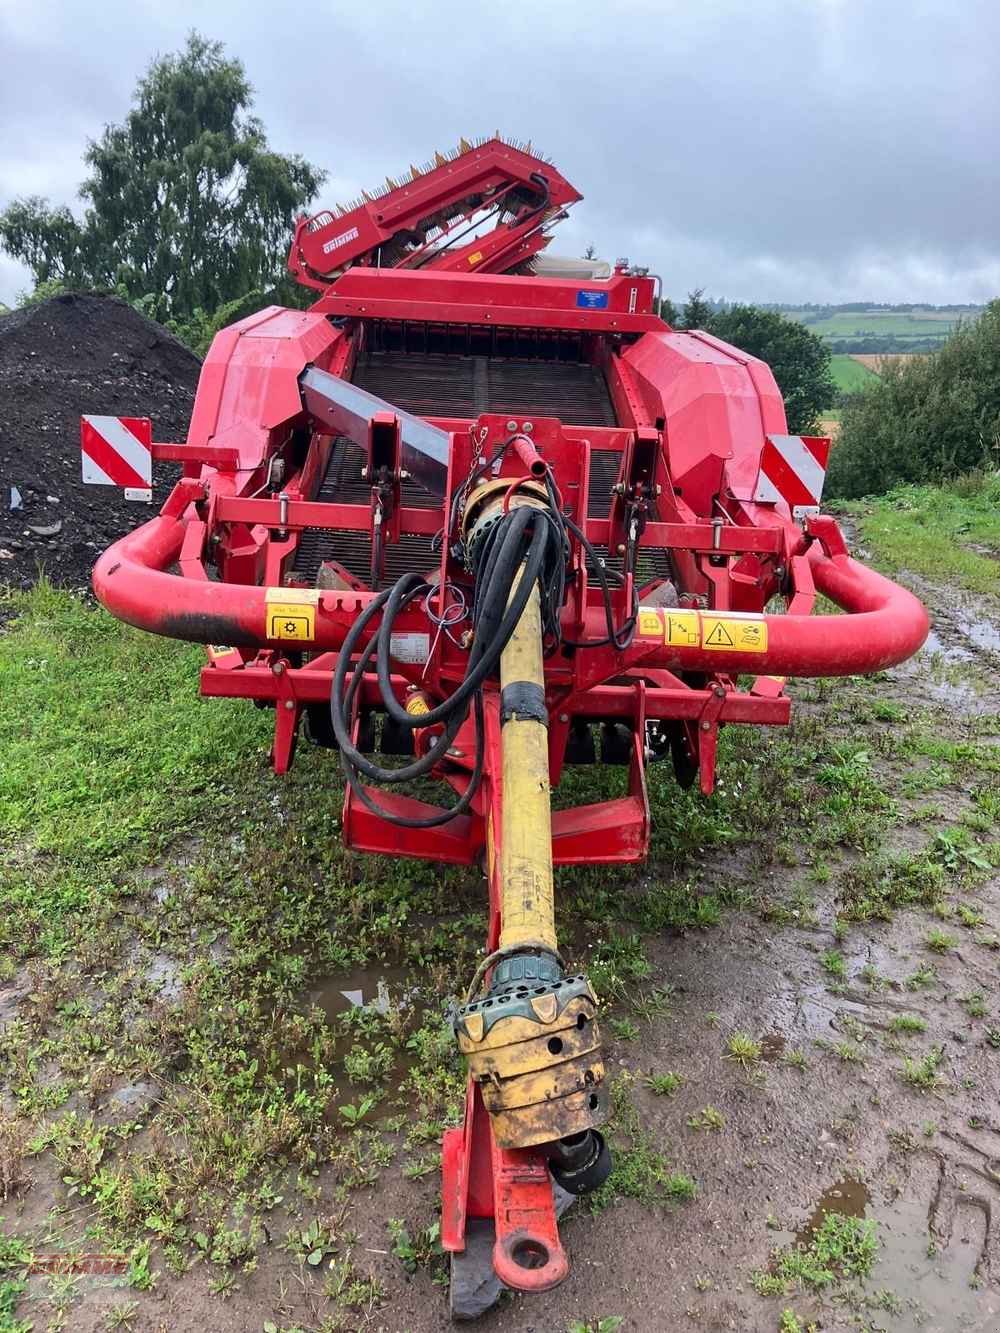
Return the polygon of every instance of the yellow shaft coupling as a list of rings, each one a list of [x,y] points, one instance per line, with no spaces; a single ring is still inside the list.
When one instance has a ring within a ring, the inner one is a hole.
[[[521,984],[501,995],[493,994],[465,1006],[457,1016],[458,1045],[467,1059],[470,1074],[479,1085],[498,1145],[509,1149],[548,1143],[592,1128],[606,1119],[604,1071],[594,996],[586,977],[579,975],[537,986]],[[538,963],[538,957],[527,956],[510,962]],[[522,975],[521,981],[527,983],[541,978]]]

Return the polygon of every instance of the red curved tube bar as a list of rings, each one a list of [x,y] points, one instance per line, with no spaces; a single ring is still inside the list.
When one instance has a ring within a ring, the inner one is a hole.
[[[815,542],[808,555],[817,589],[841,607],[848,615],[766,615],[768,651],[748,657],[746,653],[662,646],[653,641],[636,646],[643,661],[675,671],[730,672],[820,677],[873,673],[907,659],[923,644],[930,626],[924,606],[910,592],[846,555],[827,556]],[[160,515],[116,542],[96,563],[92,581],[98,599],[114,616],[149,632],[190,641],[255,647],[282,646],[266,637],[265,588],[182,577],[164,572],[179,558],[185,528],[178,516]],[[351,623],[373,594],[362,592],[322,591],[317,608],[315,650],[339,649]],[[603,614],[595,607],[587,636],[598,638],[604,634]]]

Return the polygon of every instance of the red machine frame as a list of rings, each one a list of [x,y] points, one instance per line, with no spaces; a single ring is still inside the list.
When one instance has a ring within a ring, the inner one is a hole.
[[[371,544],[445,532],[436,561],[441,590],[461,581],[446,523],[465,478],[507,436],[531,438],[589,542],[624,563],[614,614],[623,621],[639,583],[636,559],[649,549],[668,553],[672,575],[642,580],[638,624],[630,644],[554,654],[546,665],[550,781],[559,781],[574,720],[624,723],[631,738],[624,796],[552,814],[552,853],[555,864],[632,863],[646,856],[651,831],[645,774],[650,726],[678,727],[703,793],[713,790],[719,729],[728,723],[786,724],[790,714],[785,678],[874,672],[909,657],[927,636],[927,613],[911,594],[851,558],[834,519],[754,498],[761,453],[768,439],[787,438],[782,398],[766,365],[703,333],[673,331],[653,313],[654,279],[620,264],[609,281],[564,281],[491,272],[541,248],[540,224],[579,196],[562,177],[526,152],[490,141],[353,211],[300,222],[289,262],[294,272],[324,294],[307,313],[270,307],[218,334],[205,361],[187,443],[152,445],[153,457],[183,463],[183,475],[157,516],[109,548],[94,568],[96,595],[116,616],[148,631],[209,644],[200,687],[205,696],[251,699],[274,707],[273,766],[288,771],[305,709],[328,703],[339,648],[376,589],[340,568],[331,586],[307,586],[294,576],[294,558],[303,534],[313,529],[349,531]],[[544,367],[548,348],[568,345],[605,380],[617,425],[583,425],[524,411],[413,417],[350,386],[351,376],[376,333],[450,343],[455,336],[494,357],[528,342]],[[548,1165],[539,1151],[498,1149],[478,1091],[470,1080],[465,1125],[444,1138],[442,1243],[453,1254],[464,1251],[467,1218],[493,1219],[495,1274],[508,1286],[537,1291],[561,1281],[569,1267],[559,1239]],[[468,812],[441,826],[408,832],[405,854],[440,862],[487,865],[490,888],[489,950],[495,948],[501,925],[496,851],[503,837],[498,694],[492,687],[485,694],[485,776]],[[463,216],[471,181],[480,192],[536,188],[539,171],[549,172],[544,207],[520,201],[503,233],[486,237],[480,273],[468,273],[468,251],[443,250],[423,269],[408,264],[429,242],[412,243],[392,268],[372,266],[373,254],[417,218]],[[424,660],[397,660],[392,684],[401,702],[415,689],[439,698],[463,678],[468,645],[441,631],[424,602],[402,612],[398,628],[427,642]],[[568,638],[597,641],[605,631],[602,596],[579,543],[570,554],[562,622]],[[315,498],[339,437],[363,452],[373,485],[367,504]],[[408,501],[402,458],[419,428],[436,431],[443,492],[434,508]],[[400,836],[347,790],[343,809],[344,843],[358,850],[399,855]],[[459,793],[468,785],[474,745],[469,719],[437,773]],[[597,452],[616,461],[606,514],[589,513],[590,465]],[[357,262],[330,286],[321,278],[323,245],[357,227],[345,245]],[[398,814],[425,816],[434,808],[409,796],[378,793],[382,806]],[[511,448],[493,472],[515,486],[525,467]],[[812,615],[819,592],[848,614]],[[379,703],[374,679],[366,684],[362,707]],[[781,615],[764,611],[776,597],[785,601]],[[334,385],[325,400],[314,385]]]

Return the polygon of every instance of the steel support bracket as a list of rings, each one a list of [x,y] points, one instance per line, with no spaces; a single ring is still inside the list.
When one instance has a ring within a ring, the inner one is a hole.
[[[719,719],[724,707],[727,691],[724,685],[717,681],[710,687],[709,696],[702,708],[698,721],[698,744],[697,749],[699,769],[699,786],[704,795],[710,795],[714,789],[716,767]]]

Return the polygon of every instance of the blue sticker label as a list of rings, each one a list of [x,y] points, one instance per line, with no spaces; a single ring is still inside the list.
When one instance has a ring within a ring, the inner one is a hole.
[[[607,309],[610,293],[606,292],[587,290],[578,290],[576,302],[577,307],[587,309]]]

